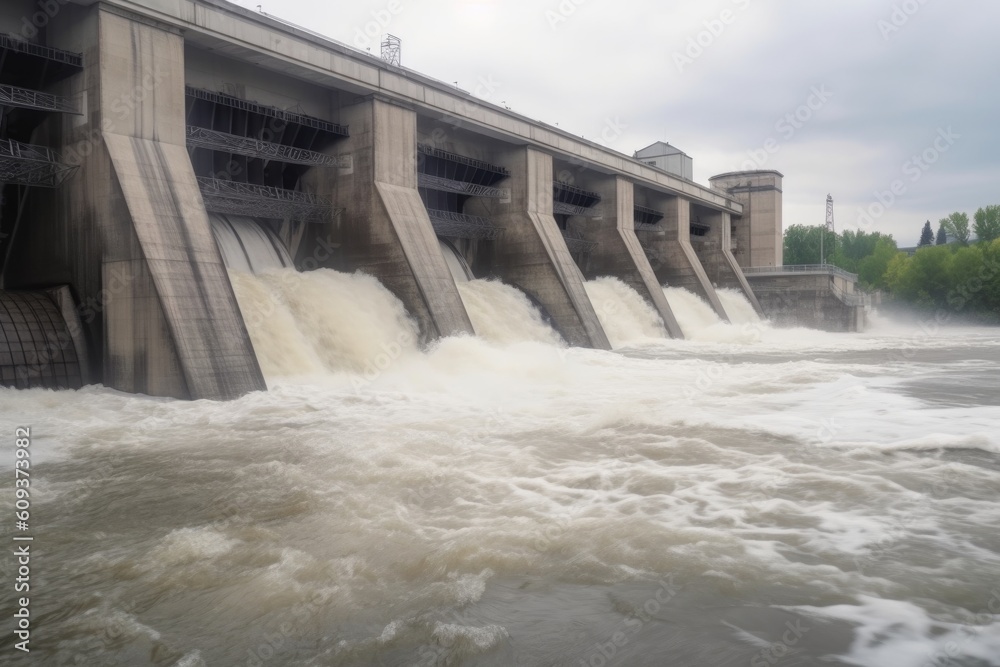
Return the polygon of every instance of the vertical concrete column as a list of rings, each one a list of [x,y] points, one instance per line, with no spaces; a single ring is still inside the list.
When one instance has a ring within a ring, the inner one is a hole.
[[[662,212],[665,216],[659,224],[663,232],[643,231],[641,235],[650,264],[660,284],[687,289],[703,298],[723,320],[728,321],[728,317],[700,260],[692,245],[690,235],[690,202],[682,197],[653,193],[650,197],[650,207]]]
[[[184,43],[180,33],[138,19],[100,3],[88,9],[64,31],[65,45],[84,52],[85,73],[68,83],[71,92],[84,94],[86,115],[62,120],[60,151],[82,168],[60,191],[49,218],[35,235],[51,234],[47,249],[30,242],[30,250],[65,268],[83,304],[81,318],[92,340],[103,341],[91,358],[103,360],[103,383],[124,391],[185,398],[229,399],[266,387],[223,262],[216,246],[185,144]]]
[[[603,276],[616,277],[635,289],[659,314],[669,335],[674,338],[684,338],[683,333],[643,250],[635,234],[634,211],[634,189],[632,183],[619,176],[601,176],[581,179],[581,185],[600,194],[602,218],[571,217],[568,223],[569,228],[582,234],[587,241],[596,242],[597,246],[590,254],[585,267],[580,267],[588,280]]]
[[[511,176],[505,183],[511,190],[510,202],[500,202],[494,209],[493,221],[505,231],[495,243],[496,249],[494,268],[503,280],[518,287],[539,301],[545,308],[569,343],[573,345],[601,349],[612,349],[584,286],[583,275],[572,258],[552,213],[553,197],[553,169],[551,156],[529,147],[517,147],[498,156],[498,162],[509,169]]]
[[[403,302],[409,313],[418,321],[424,341],[443,336],[474,333],[472,325],[441,250],[426,210],[417,190],[416,115],[414,111],[380,98],[373,97],[341,110],[341,122],[349,126],[350,137],[338,143],[337,152],[350,152],[354,166],[348,174],[331,169],[312,170],[303,181],[303,189],[333,196],[336,206],[345,209],[334,233],[341,245],[341,256],[348,270],[359,270],[376,277]]]
[[[698,245],[697,252],[709,277],[717,286],[740,289],[759,315],[763,316],[763,311],[731,251],[731,221],[729,212],[713,211],[701,209],[701,223],[709,225],[710,229],[705,238],[705,242]]]

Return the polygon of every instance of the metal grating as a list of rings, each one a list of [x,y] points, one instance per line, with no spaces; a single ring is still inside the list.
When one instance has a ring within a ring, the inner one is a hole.
[[[75,114],[80,113],[74,103],[67,98],[33,90],[7,85],[0,85],[0,106],[6,106],[49,111],[54,111]]]
[[[602,200],[600,196],[597,192],[588,191],[561,181],[553,181],[553,188],[554,200],[558,202],[582,208],[591,208]]]
[[[225,180],[197,177],[207,211],[211,212],[256,217],[279,219],[287,219],[319,223],[328,222],[341,213],[343,209],[335,209],[330,198],[272,187],[255,185]]]
[[[493,240],[499,237],[503,232],[503,228],[495,226],[487,219],[482,217],[428,208],[427,212],[436,234],[448,238],[476,239]]]
[[[423,173],[418,173],[418,187],[481,197],[502,199],[509,198],[509,190],[505,188],[499,188],[450,179]]]
[[[73,340],[57,304],[44,292],[19,292],[1,291],[0,296],[0,385],[24,389],[36,387],[52,388],[78,388],[82,386],[80,366]]]
[[[595,210],[558,201],[553,201],[553,213],[558,214],[575,216],[592,217],[598,214]]]
[[[0,183],[54,187],[60,185],[76,167],[60,163],[58,154],[48,148],[22,143],[12,140],[0,140]]]
[[[592,251],[598,246],[597,242],[588,241],[584,239],[583,235],[578,232],[567,230],[560,230],[568,248],[571,253],[588,253]]]
[[[509,177],[510,173],[506,168],[480,160],[449,152],[424,144],[417,144],[418,153],[443,160],[471,167],[477,170],[488,172],[504,178]]]
[[[656,224],[651,224],[636,222],[634,225],[634,230],[637,232],[663,232],[664,230]]]
[[[348,127],[313,117],[268,106],[245,100],[221,93],[186,86],[187,96],[265,116],[279,119],[287,122],[301,125],[345,137],[349,135]]]
[[[663,219],[664,215],[662,212],[649,208],[637,205],[634,205],[634,219],[637,224],[654,225],[658,222]]]
[[[25,40],[15,38],[7,34],[0,34],[0,49],[6,49],[48,59],[82,69],[83,63],[81,54],[66,51],[32,43]]]
[[[352,163],[351,156],[331,156],[315,151],[254,139],[194,126],[187,126],[187,146],[232,153],[243,156],[295,164],[328,166],[344,168],[349,168]]]

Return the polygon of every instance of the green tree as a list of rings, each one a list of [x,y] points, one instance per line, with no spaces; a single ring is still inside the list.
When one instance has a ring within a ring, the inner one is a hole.
[[[894,266],[895,258],[890,262],[887,279],[893,293],[903,299],[924,307],[944,307],[948,305],[948,296],[951,290],[951,271],[953,260],[953,253],[951,245],[920,247],[914,255]]]
[[[930,221],[928,219],[923,227],[919,241],[918,247],[930,246],[934,240],[934,234],[931,227]]]
[[[957,312],[982,309],[984,303],[983,298],[984,254],[982,249],[978,246],[965,246],[958,249],[954,252],[949,269],[949,283],[950,287],[947,299],[947,305]]]
[[[947,233],[945,229],[944,225],[939,223],[939,225],[936,237],[935,245],[944,245],[948,243],[947,237]]]
[[[862,286],[872,289],[885,289],[889,286],[886,281],[886,275],[889,264],[898,253],[897,246],[891,236],[880,236],[871,254],[861,259],[858,263],[857,273]]]
[[[980,242],[988,243],[1000,237],[1000,205],[990,205],[977,210],[974,216],[974,224],[973,229],[976,236]]]
[[[824,226],[791,225],[784,231],[784,264],[788,265],[805,264],[820,264],[820,239],[825,230]],[[826,231],[823,240],[823,250],[827,260],[832,256],[837,245],[834,232]]]
[[[969,219],[967,214],[963,213],[955,212],[940,221],[940,224],[945,228],[948,235],[955,239],[955,241],[961,245],[967,245],[969,241],[970,235]]]

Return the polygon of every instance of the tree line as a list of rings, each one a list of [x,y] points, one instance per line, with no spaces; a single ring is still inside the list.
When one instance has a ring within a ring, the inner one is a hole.
[[[837,235],[821,226],[792,225],[784,231],[784,265],[828,263],[857,274],[860,286],[868,290],[882,290],[892,300],[922,308],[965,314],[983,321],[1000,322],[1000,204],[978,208],[971,221],[967,214],[956,212],[940,220],[936,235],[928,220],[922,227],[916,251],[912,253],[900,251],[892,235],[850,229]],[[820,257],[821,237],[824,257]]]

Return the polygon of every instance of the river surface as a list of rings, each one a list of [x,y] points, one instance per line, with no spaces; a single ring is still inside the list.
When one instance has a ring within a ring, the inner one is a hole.
[[[310,277],[278,273],[234,280],[271,389],[228,403],[155,399],[94,387],[65,392],[0,390],[4,432],[22,425],[32,428],[32,651],[29,659],[14,652],[9,614],[1,650],[19,665],[548,665],[980,667],[1000,664],[1000,329],[900,325],[878,318],[864,335],[774,329],[744,311],[726,325],[693,295],[666,291],[690,340],[670,341],[650,333],[649,317],[621,299],[621,283],[587,284],[617,348],[613,353],[565,347],[520,293],[498,284],[470,284],[462,292],[481,337],[450,338],[422,351],[400,306],[374,280],[331,273]],[[12,586],[4,584],[1,609],[13,609]],[[14,562],[3,558],[3,582],[13,581]],[[7,482],[0,492],[11,507],[14,488]],[[326,306],[331,291],[348,295]]]

